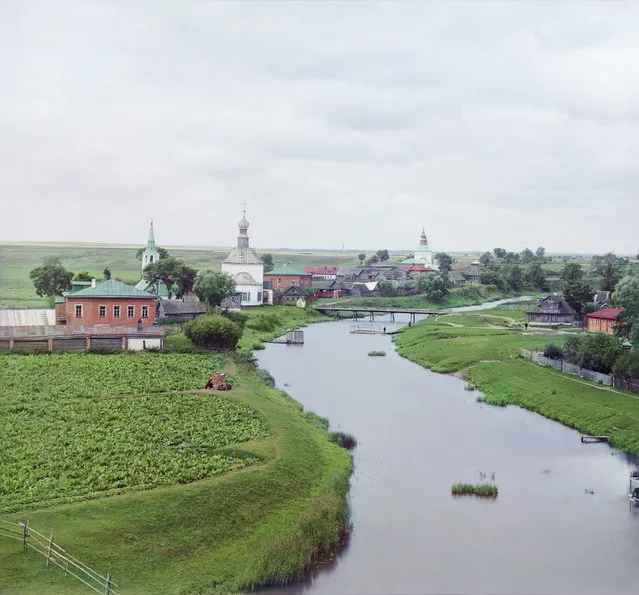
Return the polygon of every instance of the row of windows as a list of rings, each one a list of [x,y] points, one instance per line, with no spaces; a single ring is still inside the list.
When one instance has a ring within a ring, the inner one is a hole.
[[[135,305],[127,305],[126,308],[127,318],[134,318],[136,315],[136,309]],[[98,310],[98,316],[101,318],[106,318],[107,312],[107,305],[99,305]],[[79,318],[83,317],[83,304],[75,304],[75,317]],[[113,318],[121,318],[121,305],[113,305]],[[146,319],[149,315],[149,305],[141,305],[141,317]]]
[[[241,297],[241,301],[244,302],[250,302],[251,300],[251,294],[248,292],[242,292]],[[262,301],[262,292],[258,290],[257,295],[257,301],[260,302]]]

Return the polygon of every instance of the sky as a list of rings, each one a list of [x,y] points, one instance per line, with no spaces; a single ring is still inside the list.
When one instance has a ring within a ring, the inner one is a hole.
[[[258,248],[413,249],[423,226],[435,251],[490,250],[497,246],[512,250],[543,245],[550,252],[639,253],[639,2],[595,1],[329,2],[101,0],[63,1],[0,0],[0,241],[65,241],[145,244],[149,220],[153,217],[158,245],[233,245],[245,201],[252,245]]]

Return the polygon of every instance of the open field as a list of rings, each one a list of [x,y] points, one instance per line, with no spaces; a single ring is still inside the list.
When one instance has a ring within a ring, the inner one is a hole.
[[[234,379],[234,389],[227,393],[197,390],[158,392],[168,380],[163,374],[149,385],[137,385],[126,395],[127,379],[112,382],[107,399],[97,383],[81,388],[82,380],[103,367],[102,377],[118,376],[118,366],[128,359],[153,362],[151,370],[159,371],[172,361],[204,370],[203,356],[174,354],[2,356],[0,366],[10,362],[9,406],[0,413],[0,425],[10,428],[10,435],[3,435],[2,452],[11,452],[11,460],[2,469],[4,483],[18,471],[21,484],[8,487],[20,499],[17,503],[3,500],[4,520],[24,520],[45,533],[53,527],[58,544],[100,572],[110,571],[121,593],[228,593],[299,576],[322,554],[336,548],[347,520],[347,491],[353,460],[346,451],[329,442],[327,432],[302,413],[301,407],[281,391],[266,387],[256,373],[226,362],[225,369]],[[46,568],[41,558],[15,541],[0,539],[0,593],[85,593],[86,587],[56,567]],[[53,401],[45,392],[29,397],[27,387],[41,365],[50,372],[56,368],[55,360],[62,362],[55,378],[63,383],[65,373],[72,389],[58,391]],[[84,497],[88,500],[51,506],[46,495]],[[119,495],[103,496],[121,481],[131,489]],[[198,372],[179,381],[198,387],[202,379]],[[165,479],[163,488],[145,484],[149,477]],[[209,356],[210,368],[221,363],[218,356]],[[31,485],[37,486],[37,494],[22,491]],[[52,461],[45,460],[44,453],[52,453]],[[30,497],[28,512],[23,509]]]
[[[639,397],[602,386],[540,366],[519,357],[519,349],[542,349],[548,343],[562,343],[565,334],[557,331],[536,329],[525,333],[517,321],[502,328],[494,328],[494,319],[489,316],[503,312],[490,310],[482,313],[441,316],[423,321],[394,337],[398,353],[414,362],[438,372],[459,373],[484,393],[488,404],[504,405],[514,404],[533,411],[589,434],[610,436],[610,444],[629,452],[639,453]]]

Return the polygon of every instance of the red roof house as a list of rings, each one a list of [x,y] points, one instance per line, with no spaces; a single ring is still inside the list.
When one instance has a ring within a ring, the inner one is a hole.
[[[587,332],[613,334],[616,326],[620,323],[617,317],[625,310],[622,308],[605,308],[603,309],[586,315],[587,324],[586,325]]]

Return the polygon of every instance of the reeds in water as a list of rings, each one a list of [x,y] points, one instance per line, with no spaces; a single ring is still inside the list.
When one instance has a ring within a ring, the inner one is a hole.
[[[456,496],[467,495],[474,495],[480,497],[495,498],[498,494],[498,489],[496,485],[484,483],[482,484],[456,483],[451,486],[451,494]]]

